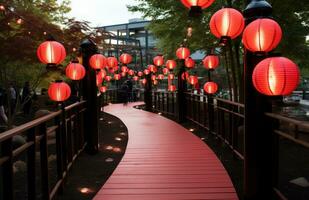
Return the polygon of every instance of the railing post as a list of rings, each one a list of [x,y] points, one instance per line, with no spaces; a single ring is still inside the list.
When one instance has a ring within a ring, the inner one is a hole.
[[[27,153],[27,175],[28,195],[28,199],[36,199],[36,175],[35,171],[36,167],[35,165],[36,161],[36,143],[35,132],[35,128],[33,128],[29,130],[27,134],[28,138],[27,137],[27,142],[32,142],[33,144],[28,148]]]
[[[44,200],[48,200],[50,199],[49,190],[49,179],[48,162],[48,158],[47,139],[46,124],[44,123],[39,126],[39,130],[40,134],[42,137],[40,143],[40,150],[41,168],[41,179],[42,183],[41,187],[42,193],[42,199]]]
[[[265,56],[259,56],[245,49],[244,61],[245,83],[244,82],[245,106],[245,121],[244,154],[244,200],[251,200],[272,199],[273,192],[272,185],[272,133],[271,135],[272,130],[271,123],[265,118],[265,112],[271,112],[271,103],[269,102],[269,98],[258,93],[254,88],[252,81],[252,77],[253,71],[258,62],[265,58]],[[245,15],[247,25],[254,20],[261,17],[270,17],[273,8],[264,0],[248,0],[248,5],[244,11],[244,17]]]
[[[92,70],[89,64],[89,60],[91,56],[97,53],[97,48],[94,42],[89,39],[85,39],[80,46],[81,51],[83,60],[83,65],[86,69],[86,76],[83,80],[83,96],[87,103],[87,107],[85,121],[85,133],[86,147],[85,149],[87,153],[92,154],[96,154],[98,151],[98,111],[97,107],[98,107],[97,97],[96,74],[95,70]]]
[[[213,95],[211,94],[207,94],[207,98],[208,114],[208,123],[209,133],[213,132],[214,130],[214,102]],[[211,81],[211,72],[212,71],[208,70],[208,81]]]
[[[151,77],[151,73],[147,75],[146,74],[146,79],[147,81],[145,87],[144,95],[144,99],[146,107],[145,109],[148,111],[152,111],[152,88]]]
[[[8,157],[8,159],[2,166],[2,172],[3,178],[2,176],[3,195],[3,199],[8,200],[13,200],[14,195],[13,188],[13,157],[12,138],[11,138],[9,139],[8,139],[2,143],[1,148],[3,156]],[[2,195],[1,193],[1,195],[0,198]]]
[[[179,60],[180,66],[179,65],[178,80],[178,85],[177,102],[177,106],[178,114],[177,119],[178,117],[178,122],[182,123],[183,121],[184,123],[186,112],[186,101],[185,97],[186,87],[186,81],[182,79],[182,75],[185,71],[185,65],[184,60]]]

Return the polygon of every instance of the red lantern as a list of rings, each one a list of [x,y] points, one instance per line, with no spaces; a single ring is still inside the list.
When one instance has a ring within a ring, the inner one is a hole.
[[[218,85],[214,82],[208,82],[204,84],[204,91],[208,94],[214,94],[216,93],[218,89]]]
[[[59,64],[65,59],[66,55],[66,51],[64,47],[61,43],[54,41],[45,41],[38,47],[37,52],[37,56],[39,60],[43,63],[48,65],[48,66],[52,67]]]
[[[135,73],[134,70],[130,69],[132,70],[129,70],[128,74],[131,76],[134,76]]]
[[[145,69],[144,72],[145,75],[149,75],[150,74],[150,70],[149,69]]]
[[[132,62],[132,56],[129,54],[125,53],[120,56],[120,61],[121,63],[126,65]]]
[[[156,75],[152,75],[151,78],[153,81],[156,80],[157,76],[156,78]]]
[[[147,81],[147,79],[142,79],[142,84],[145,85],[146,85]]]
[[[106,76],[105,79],[108,83],[109,82],[112,80],[112,77],[110,76]]]
[[[198,79],[197,76],[191,76],[193,75],[189,76],[188,81],[191,85],[196,85],[198,83]]]
[[[100,92],[105,93],[106,93],[107,89],[107,87],[105,86],[101,86],[100,88]]]
[[[103,55],[99,54],[96,54],[92,56],[91,57],[89,61],[89,65],[94,69],[104,69],[102,68],[106,67],[106,59]]]
[[[188,68],[194,68],[195,64],[195,62],[191,57],[187,57],[189,58],[185,59],[185,66]]]
[[[101,70],[97,73],[100,73],[100,75],[102,78],[103,80],[105,78],[107,73],[106,72],[106,71],[102,69],[103,70]]]
[[[174,80],[175,76],[174,74],[169,74],[168,77],[169,80]]]
[[[173,92],[177,91],[176,90],[176,86],[174,85],[169,85],[168,87],[168,91]]]
[[[175,68],[177,65],[176,61],[174,60],[167,60],[166,65],[167,69],[171,70],[175,69]]]
[[[119,74],[114,74],[114,79],[117,81],[121,79],[121,75]]]
[[[182,0],[180,1],[184,4],[183,5],[189,8],[194,7],[199,7],[203,9],[204,9],[210,6],[214,1],[215,0]]]
[[[113,69],[114,71],[118,71],[119,70],[119,66],[117,64]]]
[[[126,74],[129,70],[127,66],[122,66],[121,69],[122,72],[126,72]]]
[[[157,71],[157,67],[154,65],[149,65],[148,67],[148,71],[149,69],[152,73],[156,73]]]
[[[278,23],[275,21],[271,19],[257,19],[249,24],[245,29],[243,33],[243,37],[242,39],[243,43],[246,48],[247,49],[253,52],[268,52],[273,50],[280,43],[282,36],[282,31]]]
[[[139,71],[137,75],[140,77],[143,76],[143,72]]]
[[[158,85],[158,81],[157,80],[153,80],[153,85]]]
[[[157,55],[159,56],[154,57],[153,61],[154,65],[158,66],[158,67],[163,65],[164,63],[164,59],[162,55]]]
[[[219,57],[215,55],[210,55],[206,56],[203,60],[203,63],[204,67],[208,70],[213,70],[217,68],[219,64]]]
[[[183,59],[183,60],[189,57],[190,55],[190,51],[189,49],[184,47],[180,47],[178,50],[177,48],[176,55],[178,59]]]
[[[233,39],[240,35],[242,32],[244,28],[245,22],[244,24],[244,19],[241,13],[235,9],[231,8],[223,8],[218,11],[211,17],[210,24],[210,29],[213,35],[214,35],[218,38],[229,38]]]
[[[164,75],[163,74],[159,74],[158,77],[159,80],[163,80],[164,79]]]
[[[77,62],[71,62],[66,68],[66,76],[72,80],[79,80],[83,79],[86,73],[85,69],[82,65]]]
[[[114,68],[108,68],[108,72],[112,74],[115,72]]]
[[[97,72],[96,78],[96,82],[97,86],[100,86],[102,84],[103,80],[104,78],[105,80],[105,76],[103,76],[104,74],[100,72],[98,74]]]
[[[165,74],[165,75],[169,73],[169,69],[167,68],[163,68],[162,72],[163,70],[163,74]]]
[[[297,65],[290,60],[284,57],[274,57],[268,58],[262,61],[256,66],[254,70],[252,80],[253,78],[253,83],[256,89],[261,93],[265,95],[272,96],[283,96],[291,94],[297,87],[299,83],[300,75],[299,69],[298,69]]]
[[[139,77],[138,76],[134,76],[133,79],[134,81],[138,81],[139,79]]]
[[[108,57],[107,60],[107,66],[110,68],[115,68],[118,64],[118,62],[116,58],[114,57]]]
[[[126,72],[122,72],[121,75],[123,77],[124,77],[128,74]]]
[[[181,76],[182,80],[187,80],[189,77],[189,73],[187,72],[183,72]]]
[[[49,96],[52,101],[61,102],[65,101],[66,100],[70,97],[71,93],[71,91],[70,86],[66,83],[62,81],[56,81],[49,86],[48,93]]]

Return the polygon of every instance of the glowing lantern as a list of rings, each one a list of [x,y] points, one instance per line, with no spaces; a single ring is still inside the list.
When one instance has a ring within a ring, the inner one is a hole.
[[[250,23],[245,29],[243,33],[243,37],[242,39],[243,43],[246,48],[247,49],[253,52],[268,52],[272,50],[277,47],[277,46],[280,42],[282,37],[282,31],[278,23],[271,19],[265,19],[267,18],[263,19],[258,19]]]
[[[181,1],[185,7],[186,6],[188,8],[192,9],[192,7],[199,7],[200,9],[204,9],[210,6],[214,1],[215,0],[181,0]]]
[[[94,69],[103,69],[106,65],[106,59],[103,55],[99,54],[96,54],[92,56],[91,57],[89,61],[89,65]]]
[[[154,57],[153,61],[154,65],[158,66],[158,67],[163,65],[164,63],[164,59],[162,55],[157,55],[159,56]]]
[[[158,81],[157,80],[153,80],[153,85],[158,85]]]
[[[100,92],[105,93],[106,93],[107,89],[107,87],[105,86],[101,86],[100,88]]]
[[[149,69],[152,73],[156,73],[157,71],[157,67],[154,65],[149,65],[148,67],[148,71]]]
[[[163,74],[159,74],[158,77],[159,80],[163,80],[164,79],[164,75]]]
[[[187,72],[183,72],[181,76],[182,80],[187,80],[189,77],[189,73]]]
[[[204,67],[208,70],[213,70],[217,68],[219,64],[219,57],[215,55],[210,55],[206,56],[203,60],[203,63]]]
[[[143,72],[140,71],[136,74],[140,77],[143,76]]]
[[[134,76],[135,73],[134,70],[130,69],[132,70],[129,70],[128,74],[131,76]]]
[[[167,59],[166,66],[168,70],[172,70],[176,68],[175,67],[177,66],[177,64],[175,60],[168,60]]]
[[[156,78],[156,75],[152,75],[151,78],[153,81],[156,80],[157,76]]]
[[[175,76],[174,74],[169,74],[168,77],[169,80],[174,80]]]
[[[108,83],[109,82],[112,80],[112,77],[110,76],[106,76],[105,79]]]
[[[119,74],[114,74],[114,79],[117,81],[121,79],[121,75]]]
[[[191,76],[193,75],[189,76],[188,81],[191,85],[196,85],[198,83],[198,79],[197,76]]]
[[[86,73],[85,69],[82,65],[77,62],[71,62],[66,68],[66,76],[72,80],[79,80],[83,79]]]
[[[284,57],[274,57],[265,59],[259,63],[254,70],[252,80],[253,78],[253,83],[255,88],[261,93],[265,95],[272,96],[276,96],[281,95],[283,96],[291,94],[295,90],[299,83],[300,75],[299,69],[298,69],[297,65],[290,60]]]
[[[208,94],[212,94],[216,93],[218,89],[218,85],[214,82],[208,82],[204,84],[204,91]]]
[[[142,79],[142,84],[145,85],[146,85],[147,81],[147,79]]]
[[[167,68],[163,68],[162,72],[163,70],[163,74],[165,74],[165,75],[169,73],[169,69]]]
[[[126,74],[129,70],[127,66],[122,66],[121,69],[122,72],[126,72]]]
[[[48,67],[54,67],[59,64],[65,59],[66,55],[66,51],[64,47],[61,43],[54,41],[45,41],[38,47],[37,52],[37,56],[40,61],[45,64],[47,64]]]
[[[183,60],[189,57],[190,55],[190,51],[189,49],[184,47],[181,47],[177,49],[176,54],[177,58],[179,59],[183,59]]]
[[[222,42],[224,42],[220,44],[225,44],[226,40],[230,39],[229,38],[233,39],[240,35],[242,32],[244,28],[245,24],[244,19],[241,13],[235,9],[231,8],[223,8],[216,12],[211,18],[210,23],[210,27],[211,33],[217,37],[217,38],[221,38]]]
[[[169,85],[168,87],[168,91],[173,92],[177,91],[176,90],[176,86],[174,85]]]
[[[105,74],[99,72],[98,74],[97,72],[96,78],[96,82],[97,86],[100,86],[102,84],[103,80],[104,79],[106,78],[102,76]]]
[[[48,93],[49,96],[52,101],[61,102],[65,101],[66,100],[70,97],[71,93],[71,91],[70,86],[66,83],[62,81],[56,81],[49,86]]]
[[[97,73],[100,73],[100,75],[102,78],[103,80],[105,78],[107,74],[105,70],[101,69],[103,70],[101,70]]]
[[[107,66],[110,68],[115,68],[118,64],[118,62],[116,58],[114,57],[108,57],[107,60]]]
[[[112,74],[116,71],[115,70],[114,68],[108,68],[108,72]]]
[[[132,62],[132,56],[129,54],[125,53],[120,56],[120,61],[121,63],[126,65]]]
[[[144,72],[145,75],[149,75],[150,74],[150,70],[149,69],[145,69]]]
[[[128,74],[126,72],[122,72],[121,75],[123,77],[124,77]]]
[[[114,71],[118,71],[119,70],[119,66],[117,64],[113,69]]]
[[[139,79],[139,77],[138,76],[134,76],[133,79],[134,81],[138,81]]]
[[[195,62],[191,57],[187,57],[189,58],[185,59],[185,66],[188,68],[193,68],[195,66]]]

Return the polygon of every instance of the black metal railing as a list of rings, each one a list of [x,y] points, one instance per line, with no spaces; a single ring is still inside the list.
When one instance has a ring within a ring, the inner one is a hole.
[[[154,111],[159,112],[168,116],[172,118],[176,117],[177,110],[176,107],[176,98],[177,94],[176,92],[158,91],[153,91],[152,94],[152,101],[153,105],[152,106]]]
[[[67,107],[62,110],[52,113],[0,134],[0,144],[1,148],[0,157],[1,178],[0,191],[0,198],[5,200],[20,199],[30,199],[28,200],[41,199],[48,200],[54,198],[57,192],[62,191],[67,174],[76,158],[85,147],[84,132],[84,116],[86,109],[86,102],[78,102]],[[21,160],[27,165],[24,174],[15,169],[15,163]],[[16,146],[14,141],[17,136],[26,142]],[[23,185],[26,185],[25,191],[19,188],[14,187],[19,182],[24,182]]]

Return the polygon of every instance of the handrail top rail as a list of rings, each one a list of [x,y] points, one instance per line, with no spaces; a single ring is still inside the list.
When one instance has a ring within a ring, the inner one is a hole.
[[[266,116],[276,119],[291,123],[295,124],[296,125],[304,127],[309,129],[309,122],[305,121],[303,121],[299,120],[284,116],[280,114],[272,113],[265,113]]]
[[[62,111],[60,110],[58,110],[47,115],[31,121],[16,127],[12,129],[6,131],[2,133],[0,133],[0,143],[8,139],[25,132],[28,130],[37,126],[51,120],[52,119],[60,115]],[[71,105],[65,108],[66,111],[71,109],[84,103],[86,102],[84,101],[80,102],[78,102]]]

